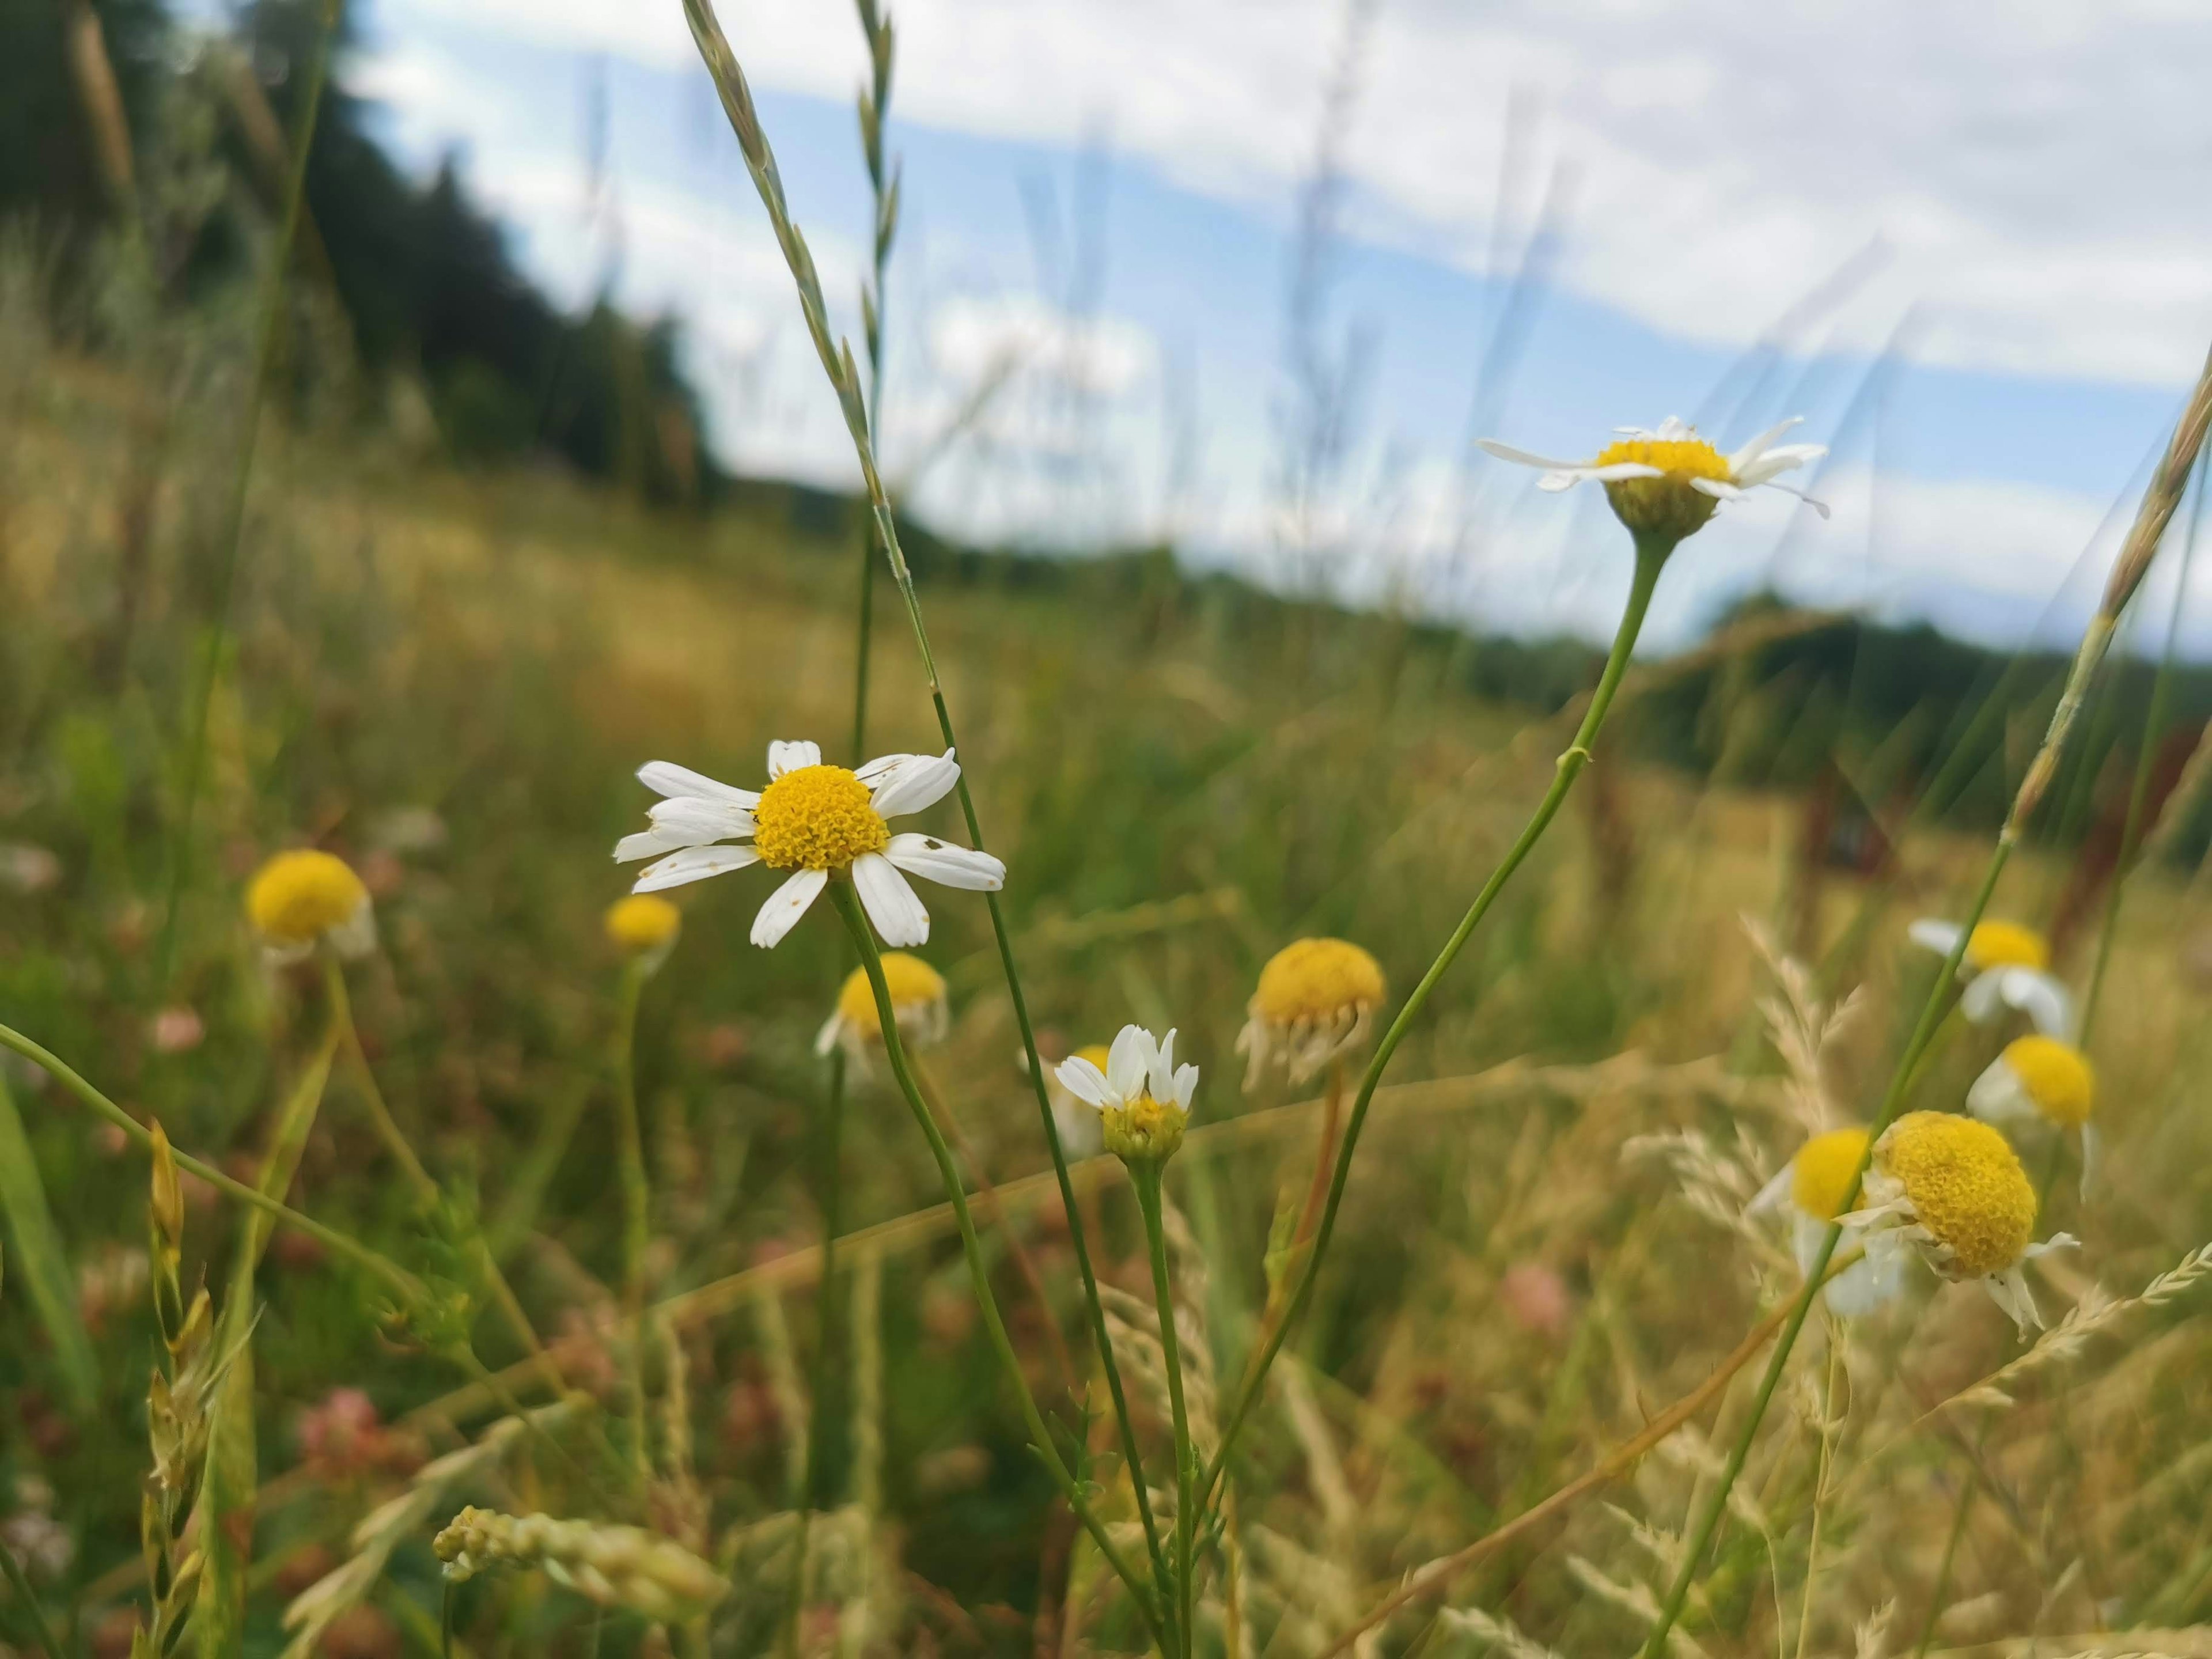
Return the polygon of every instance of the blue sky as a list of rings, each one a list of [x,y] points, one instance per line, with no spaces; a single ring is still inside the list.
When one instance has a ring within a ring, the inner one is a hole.
[[[2003,37],[1922,25],[1899,0],[1846,8],[1635,6],[1573,0],[1473,9],[1383,0],[1354,35],[1337,0],[1173,6],[1151,0],[918,0],[903,7],[892,143],[905,167],[884,443],[894,472],[927,450],[981,382],[1017,363],[976,424],[915,482],[919,509],[956,533],[1073,545],[1167,534],[1197,559],[1524,630],[1602,628],[1626,576],[1620,536],[1595,502],[1533,495],[1527,474],[1463,457],[1483,356],[1550,180],[1566,179],[1547,278],[1533,289],[1510,386],[1491,383],[1483,423],[1530,449],[1588,453],[1617,425],[1697,415],[1725,445],[1790,412],[1836,451],[1814,486],[1836,510],[1825,523],[1783,498],[1735,508],[1691,546],[1654,620],[1659,642],[1683,640],[1733,595],[1771,580],[1809,602],[1866,605],[1993,641],[2064,635],[2092,599],[2118,524],[2212,336],[2212,228],[2191,219],[2212,126],[2197,91],[2212,64],[2212,27],[2180,7],[2114,5],[2087,26],[2068,8],[2014,7]],[[676,6],[570,0],[377,0],[351,73],[413,166],[458,148],[471,185],[513,225],[525,263],[571,301],[611,280],[626,302],[684,316],[721,451],[738,467],[849,483],[852,463],[750,185]],[[834,302],[850,331],[869,210],[849,100],[863,61],[850,11],[826,1],[723,10]],[[1332,355],[1357,337],[1364,367],[1342,462],[1300,514],[1285,507],[1287,305],[1301,193],[1347,38],[1358,47],[1317,337]],[[1770,331],[1847,264],[1858,278],[1775,346]]]

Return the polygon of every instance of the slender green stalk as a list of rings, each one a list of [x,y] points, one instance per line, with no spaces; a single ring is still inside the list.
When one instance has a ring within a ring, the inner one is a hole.
[[[828,1475],[828,1440],[834,1431],[831,1385],[837,1370],[842,1334],[836,1316],[836,1246],[842,1226],[842,1131],[848,1078],[848,1059],[841,1044],[831,1050],[830,1080],[822,1124],[822,1161],[817,1180],[822,1221],[821,1270],[815,1286],[818,1328],[812,1409],[805,1460],[798,1498],[799,1532],[792,1581],[787,1644],[794,1656],[798,1650],[813,1511],[829,1506],[830,1496],[823,1489]]]
[[[1835,1401],[1843,1355],[1840,1325],[1831,1313],[1828,1319],[1829,1361],[1822,1397],[1820,1444],[1796,1647],[1796,1659],[1805,1659],[1814,1606],[1819,1555],[1834,1446]]]
[[[635,1079],[635,1026],[646,972],[641,959],[633,958],[623,966],[619,990],[614,1047],[618,1171],[623,1204],[623,1300],[631,1328],[626,1351],[625,1388],[631,1419],[631,1462],[636,1492],[641,1498],[651,1474],[644,1376],[646,1258],[650,1236],[650,1193],[644,1158]]]
[[[1960,1491],[1932,1591],[1930,1603],[1913,1651],[1913,1659],[1925,1659],[1943,1609],[1954,1562],[1978,1489],[1979,1466],[1970,1464]]]
[[[1902,1108],[1910,1077],[1939,1024],[1972,930],[1984,915],[2002,869],[2053,781],[2070,732],[2130,603],[2149,570],[2212,425],[2212,356],[2209,356],[2107,578],[2098,611],[2086,629],[2043,739],[2014,795],[1978,893],[1887,1090],[1849,1189],[1856,1195],[1877,1140]],[[1686,1540],[1677,1572],[1643,1650],[1644,1659],[1661,1659],[1792,1349],[1844,1230],[1831,1223],[1717,1483]]]
[[[188,1154],[173,1152],[177,1165],[237,1200],[304,1233],[386,1281],[410,1304],[428,1297],[428,1289],[416,1276],[385,1255]],[[0,1024],[0,1044],[38,1064],[93,1111],[148,1152],[154,1146],[150,1133],[69,1065],[38,1042]]]
[[[1170,1650],[1149,1584],[1130,1569],[1064,1463],[1029,1386],[991,1290],[988,1269],[966,1198],[964,1184],[947,1143],[912,1077],[874,939],[849,880],[832,879],[829,893],[860,952],[877,1002],[885,1051],[896,1080],[928,1144],[951,1205],[974,1289],[992,1346],[1019,1403],[1035,1451],[1113,1571],[1129,1589],[1149,1631],[1164,1650]]]
[[[166,986],[171,971],[179,906],[186,878],[193,823],[204,775],[209,719],[228,631],[261,415],[273,376],[282,331],[285,282],[303,213],[307,167],[343,0],[322,0],[319,25],[291,143],[291,163],[277,238],[262,274],[256,301],[257,336],[239,446],[217,541],[221,552],[214,600],[213,623],[191,708],[180,811],[170,847],[167,892],[156,955],[156,982]]]
[[[1490,877],[1376,1045],[1350,1111],[1312,1247],[1305,1255],[1285,1316],[1269,1332],[1223,1425],[1219,1444],[1199,1487],[1199,1503],[1209,1503],[1237,1437],[1261,1393],[1267,1370],[1307,1305],[1334,1231],[1357,1144],[1376,1088],[1393,1055],[1437,987],[1499,895],[1547,831],[1583,769],[1591,762],[1594,744],[1627,666],[1666,559],[1674,544],[1639,538],[1630,595],[1597,686],[1570,745],[1557,758],[1554,778],[1531,818]]]
[[[846,419],[880,540],[909,621],[944,742],[957,750],[957,742],[907,562],[900,544],[890,498],[876,459],[872,431],[849,348],[841,349],[831,342],[819,280],[803,234],[790,216],[779,172],[741,68],[715,17],[710,0],[680,0],[696,47],[714,82],[794,281],[805,322]],[[1149,1498],[1126,1393],[1106,1325],[1093,1267],[1000,897],[990,892],[985,900],[1019,1032],[1042,1130],[1055,1172],[1097,1352],[1115,1408],[1122,1449],[1155,1573],[1164,1589],[1169,1576]],[[985,844],[964,766],[956,781],[956,792],[971,842],[981,850]]]
[[[1162,1212],[1162,1164],[1156,1160],[1130,1164],[1131,1180],[1146,1236],[1170,1407],[1178,1495],[1174,1540],[1178,1628],[1186,1659],[1193,1654],[1194,1484],[1198,1472],[1187,1413],[1178,1331]]]
[[[894,31],[873,0],[856,0],[860,21],[870,51],[872,78],[859,104],[863,153],[873,199],[872,280],[863,294],[863,336],[869,368],[866,422],[872,439],[879,438],[884,379],[884,319],[888,264],[897,226],[900,192],[897,173],[887,167],[884,140],[895,56]],[[859,586],[852,752],[857,760],[864,757],[872,629],[875,526],[872,514],[859,537]]]
[[[0,1571],[3,1571],[17,1605],[22,1608],[44,1652],[58,1656],[70,1652],[55,1634],[43,1608],[13,1550],[4,1544],[0,1544]]]

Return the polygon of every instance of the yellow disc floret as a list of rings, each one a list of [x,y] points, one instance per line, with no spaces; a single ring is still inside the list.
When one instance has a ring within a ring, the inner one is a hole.
[[[1299,939],[1276,953],[1264,966],[1248,1010],[1254,1016],[1276,1024],[1292,1026],[1310,1023],[1325,1024],[1375,1007],[1385,996],[1385,980],[1379,964],[1368,951],[1345,940],[1330,938]]]
[[[2018,1263],[2031,1239],[2038,1206],[2034,1190],[2006,1139],[1996,1129],[1968,1117],[1922,1110],[1903,1115],[1883,1136],[1876,1150],[1876,1164],[1899,1184],[1918,1224],[1950,1253],[1949,1269],[1961,1278],[2001,1273]]]
[[[354,919],[368,902],[368,893],[358,876],[340,859],[319,850],[295,850],[279,854],[264,864],[247,889],[246,907],[252,926],[267,939],[281,945],[304,945]]]
[[[927,963],[908,952],[884,951],[879,959],[893,1011],[903,1028],[909,1012],[924,1010],[946,999],[947,988],[942,975]],[[848,1026],[864,1037],[878,1038],[882,1029],[872,984],[864,969],[857,969],[845,980],[838,996],[838,1012]]]
[[[1832,1131],[1814,1137],[1800,1149],[1792,1163],[1791,1198],[1800,1210],[1822,1221],[1832,1220],[1843,1211],[1852,1194],[1854,1179],[1861,1167],[1869,1138],[1866,1129],[1852,1127]]]
[[[2086,1056],[2077,1047],[2039,1033],[2015,1039],[2002,1051],[2002,1060],[2045,1118],[2066,1127],[2080,1127],[2094,1111],[2095,1087],[2094,1072]]]
[[[672,944],[681,931],[682,914],[673,902],[653,894],[634,894],[617,900],[605,912],[604,925],[608,940],[626,955],[640,956],[664,949]]]
[[[1659,468],[1665,476],[1612,480],[1604,485],[1615,514],[1634,534],[1676,542],[1702,528],[1718,507],[1717,499],[1692,487],[1692,478],[1724,483],[1732,480],[1729,460],[1707,441],[1693,437],[1686,439],[1630,438],[1609,445],[1592,463],[1599,467],[1632,462]]]
[[[2049,945],[2040,934],[2019,924],[2003,921],[1985,921],[1977,924],[1970,936],[1963,958],[1966,965],[1978,971],[2015,966],[2041,971],[2047,967],[2050,957]]]
[[[874,810],[869,788],[851,770],[833,765],[821,764],[789,770],[767,786],[754,809],[754,844],[763,863],[775,869],[842,871],[864,854],[880,852],[889,844],[890,832],[882,817]]]
[[[1107,1106],[1102,1109],[1102,1141],[1106,1151],[1126,1161],[1163,1161],[1172,1156],[1182,1143],[1188,1115],[1180,1103],[1159,1102],[1148,1094],[1140,1094],[1121,1106]]]

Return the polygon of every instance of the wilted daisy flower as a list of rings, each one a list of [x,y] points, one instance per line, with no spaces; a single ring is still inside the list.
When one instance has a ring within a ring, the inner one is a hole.
[[[1966,984],[1959,1006],[1968,1019],[1986,1024],[2008,1008],[2026,1012],[2042,1033],[2062,1037],[2070,1035],[2072,1018],[2071,998],[2064,984],[2047,971],[2051,949],[2041,933],[2008,921],[1990,920],[1978,922],[1969,935],[1959,972]],[[1961,931],[1956,924],[1936,918],[1922,918],[1911,924],[1907,935],[1915,944],[1947,957],[1958,945]]]
[[[1639,538],[1649,537],[1671,545],[1704,527],[1723,500],[1735,500],[1752,488],[1766,484],[1798,496],[1826,518],[1827,507],[1775,480],[1780,474],[1826,455],[1823,445],[1779,445],[1775,441],[1800,422],[1799,416],[1781,422],[1730,454],[1723,454],[1687,424],[1671,416],[1656,429],[1616,428],[1619,440],[1587,461],[1561,460],[1540,456],[1490,439],[1478,440],[1480,447],[1499,459],[1545,470],[1539,489],[1561,492],[1586,479],[1602,483],[1616,516]]]
[[[1976,1117],[2001,1127],[2039,1123],[2078,1131],[2081,1139],[2082,1184],[2087,1186],[2097,1153],[2097,1133],[2091,1119],[2095,1102],[2095,1074],[2085,1054],[2069,1042],[2039,1033],[2013,1040],[1977,1080],[1967,1093],[1967,1109]]]
[[[1101,1114],[1091,1103],[1072,1091],[1061,1080],[1057,1069],[1046,1073],[1047,1092],[1063,1152],[1070,1159],[1092,1157],[1103,1148]],[[1103,1077],[1111,1055],[1105,1044],[1093,1044],[1077,1048],[1069,1058],[1083,1060]]]
[[[769,784],[758,793],[732,787],[671,763],[654,761],[640,769],[639,780],[665,798],[649,810],[653,828],[623,838],[614,851],[618,862],[665,854],[643,872],[633,890],[642,894],[759,864],[792,873],[761,908],[750,932],[751,942],[765,948],[779,943],[835,876],[850,876],[869,918],[886,944],[905,947],[927,942],[929,916],[901,871],[955,888],[993,891],[1003,885],[1006,867],[996,857],[917,833],[891,835],[885,820],[932,806],[952,788],[959,772],[951,750],[939,757],[897,753],[872,760],[855,771],[822,763],[819,748],[811,742],[774,742],[768,750]]]
[[[924,960],[906,952],[894,951],[882,953],[880,963],[901,1040],[910,1047],[940,1042],[950,1029],[947,985],[940,974]],[[866,1065],[870,1049],[881,1042],[881,1024],[873,989],[865,968],[855,969],[842,983],[834,1012],[817,1033],[815,1053],[825,1056],[840,1043],[856,1066]]]
[[[329,853],[298,848],[275,855],[256,873],[246,890],[246,908],[250,921],[264,941],[265,952],[271,961],[287,963],[304,958],[325,939],[342,957],[358,957],[374,950],[376,940],[373,908],[368,890],[349,866]]]
[[[2039,1205],[2035,1193],[2012,1148],[2000,1132],[1968,1116],[1919,1110],[1900,1117],[1879,1139],[1863,1188],[1869,1206],[1845,1219],[1869,1229],[1893,1229],[1945,1277],[1956,1280],[1978,1279],[1997,1305],[2022,1328],[2043,1322],[2021,1271],[2024,1261],[2051,1249],[2072,1247],[2076,1242],[2063,1233],[2040,1245],[2031,1242]]]
[[[616,901],[605,911],[604,926],[608,940],[627,958],[641,963],[647,973],[656,970],[676,944],[682,927],[682,914],[673,903],[653,895],[634,893]]]
[[[1335,1058],[1362,1045],[1370,1033],[1373,1012],[1386,995],[1385,979],[1376,959],[1359,946],[1335,938],[1298,939],[1276,953],[1263,967],[1235,1048],[1249,1058],[1244,1087],[1250,1090],[1270,1066],[1281,1062],[1292,1083],[1304,1081]]]
[[[1802,1274],[1812,1272],[1828,1227],[1844,1210],[1852,1194],[1854,1176],[1865,1152],[1869,1134],[1863,1127],[1847,1127],[1810,1138],[1746,1207],[1748,1214],[1787,1209],[1792,1229],[1792,1249]],[[1866,1249],[1863,1258],[1829,1279],[1822,1292],[1833,1312],[1850,1318],[1867,1314],[1893,1299],[1902,1286],[1903,1258],[1893,1236],[1875,1235],[1861,1237],[1856,1228],[1847,1229],[1843,1249],[1859,1243]]]
[[[1103,1146],[1127,1163],[1165,1161],[1182,1144],[1199,1074],[1195,1065],[1173,1066],[1174,1030],[1156,1042],[1150,1033],[1132,1024],[1123,1027],[1109,1049],[1104,1068],[1081,1054],[1069,1058],[1055,1068],[1060,1082],[1073,1094],[1100,1112]]]

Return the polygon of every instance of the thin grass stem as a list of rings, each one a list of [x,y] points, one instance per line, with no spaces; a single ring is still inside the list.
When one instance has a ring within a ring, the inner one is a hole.
[[[1197,1471],[1186,1405],[1180,1341],[1162,1211],[1162,1165],[1155,1160],[1130,1164],[1131,1182],[1146,1231],[1170,1408],[1177,1486],[1175,1540],[1177,1606],[1176,1625],[1187,1659],[1194,1653],[1194,1490]]]
[[[645,1166],[635,1077],[635,1028],[646,972],[641,959],[634,958],[623,966],[618,994],[613,1058],[618,1174],[623,1199],[622,1249],[624,1307],[631,1322],[624,1366],[625,1393],[631,1418],[631,1468],[636,1495],[642,1500],[651,1474],[644,1375],[646,1261],[650,1235],[650,1189]]]

